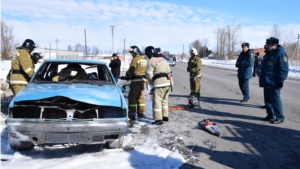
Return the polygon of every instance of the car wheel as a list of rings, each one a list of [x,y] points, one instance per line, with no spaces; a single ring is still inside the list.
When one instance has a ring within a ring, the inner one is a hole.
[[[108,145],[109,149],[111,149],[122,148],[124,139],[124,133],[122,136],[117,139],[114,140],[109,142],[109,147]]]
[[[30,150],[34,148],[34,144],[30,141],[20,141],[15,139],[11,137],[9,137],[9,144],[12,149],[16,151],[26,151]]]

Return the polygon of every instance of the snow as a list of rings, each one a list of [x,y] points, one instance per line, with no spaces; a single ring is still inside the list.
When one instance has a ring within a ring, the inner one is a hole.
[[[73,145],[61,146],[63,145],[42,147],[35,146],[34,150],[23,152],[19,152],[12,150],[8,144],[8,135],[4,121],[5,120],[3,116],[0,117],[1,127],[1,159],[8,160],[1,162],[1,169],[27,168],[34,169],[50,169],[81,168],[124,169],[175,169],[181,167],[186,161],[176,150],[170,151],[157,145],[157,137],[154,135],[147,137],[146,142],[142,143],[141,146],[131,145],[135,133],[138,133],[143,125],[148,125],[149,128],[156,127],[151,125],[152,111],[151,98],[149,94],[150,87],[149,89],[145,91],[146,111],[146,115],[147,119],[143,121],[136,121],[133,127],[128,129],[128,132],[125,134],[123,146],[128,147],[134,147],[134,150],[110,149],[103,149],[98,145]],[[218,60],[202,59],[203,65],[236,70],[235,65],[235,60]],[[1,64],[0,78],[5,79],[10,67],[10,61],[2,61]],[[300,78],[300,67],[296,67],[290,66],[289,77]],[[125,74],[125,70],[129,67],[129,62],[122,62],[121,70],[123,75]],[[183,140],[182,136],[175,139]],[[180,62],[187,62],[187,60],[183,60]],[[107,59],[105,62],[110,63]],[[36,69],[40,66],[36,65]]]

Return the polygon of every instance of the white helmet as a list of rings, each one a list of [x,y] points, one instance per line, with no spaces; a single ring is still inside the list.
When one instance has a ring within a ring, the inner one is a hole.
[[[196,55],[198,55],[198,53],[196,49],[194,48],[193,47],[190,51],[190,53],[192,53]]]

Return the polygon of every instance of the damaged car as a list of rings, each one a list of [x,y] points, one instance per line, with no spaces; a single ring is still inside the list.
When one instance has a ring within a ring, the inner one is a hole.
[[[122,147],[125,132],[127,128],[128,114],[127,104],[120,88],[116,83],[106,63],[92,60],[58,60],[45,60],[34,74],[27,86],[18,93],[10,103],[6,120],[7,127],[9,135],[9,144],[12,149],[19,151],[23,151],[33,149],[35,145],[76,144],[108,144],[109,148],[118,148]]]

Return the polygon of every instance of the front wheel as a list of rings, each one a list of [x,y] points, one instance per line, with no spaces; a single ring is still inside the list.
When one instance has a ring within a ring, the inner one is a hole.
[[[9,136],[9,144],[12,149],[16,151],[28,151],[34,148],[34,144],[30,141],[21,141],[16,139]]]

